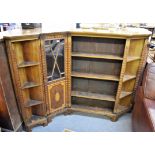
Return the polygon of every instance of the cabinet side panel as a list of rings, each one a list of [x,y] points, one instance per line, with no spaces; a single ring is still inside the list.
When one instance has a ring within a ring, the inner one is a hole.
[[[9,117],[10,117],[13,128],[15,131],[21,124],[21,120],[17,104],[15,96],[14,91],[12,84],[10,72],[7,59],[7,56],[4,49],[4,43],[2,47],[2,45],[0,45],[1,46],[0,55],[0,64],[1,68],[0,72],[1,82],[5,98],[7,106]]]
[[[12,125],[8,111],[6,104],[5,98],[4,97],[2,87],[0,83],[0,125],[1,127],[13,130]]]

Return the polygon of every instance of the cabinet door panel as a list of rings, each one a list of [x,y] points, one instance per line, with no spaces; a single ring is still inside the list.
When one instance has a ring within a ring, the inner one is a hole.
[[[52,84],[48,86],[48,95],[50,110],[50,112],[55,112],[53,111],[59,110],[65,107],[65,80],[63,81],[59,81]]]

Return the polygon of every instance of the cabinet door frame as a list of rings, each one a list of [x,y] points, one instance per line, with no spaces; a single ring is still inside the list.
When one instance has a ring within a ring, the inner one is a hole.
[[[68,86],[68,69],[69,65],[68,60],[68,42],[67,33],[50,33],[46,34],[43,34],[40,36],[41,40],[42,59],[43,65],[44,84],[45,88],[45,92],[47,107],[47,114],[52,114],[50,113],[54,112],[52,108],[51,110],[49,98],[49,90],[56,82],[56,84],[60,83],[64,81],[65,85],[64,88],[65,86],[64,93],[64,104],[62,104],[62,107],[57,109],[56,111],[62,109],[66,108],[68,106],[68,102],[67,102],[69,97],[68,94],[68,90],[70,91],[69,87]],[[49,82],[47,80],[47,72],[46,57],[44,45],[44,42],[47,40],[55,40],[57,39],[64,39],[64,68],[65,76],[61,78],[53,80]]]

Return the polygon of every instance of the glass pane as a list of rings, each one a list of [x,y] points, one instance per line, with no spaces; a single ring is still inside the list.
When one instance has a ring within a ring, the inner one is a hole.
[[[64,73],[64,39],[56,39],[54,40],[46,40],[45,43],[46,60],[47,68],[47,77],[48,81],[51,81],[55,79],[58,79],[65,76]]]

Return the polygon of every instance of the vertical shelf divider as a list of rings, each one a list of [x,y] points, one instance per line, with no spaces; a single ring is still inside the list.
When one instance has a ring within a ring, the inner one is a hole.
[[[120,75],[120,79],[117,91],[116,100],[115,102],[114,113],[118,113],[120,111],[117,109],[120,109],[120,104],[119,106],[121,91],[122,91],[122,87],[124,75],[126,68],[127,58],[130,46],[130,39],[127,39],[126,42],[124,52],[123,61]]]
[[[66,72],[67,72],[66,77],[67,80],[66,81],[67,85],[66,83],[66,96],[67,94],[66,100],[67,98],[66,103],[66,107],[71,107],[71,77],[72,63],[72,55],[71,57],[72,49],[72,43],[71,36],[69,33],[67,36],[67,61],[68,59],[67,63]]]

